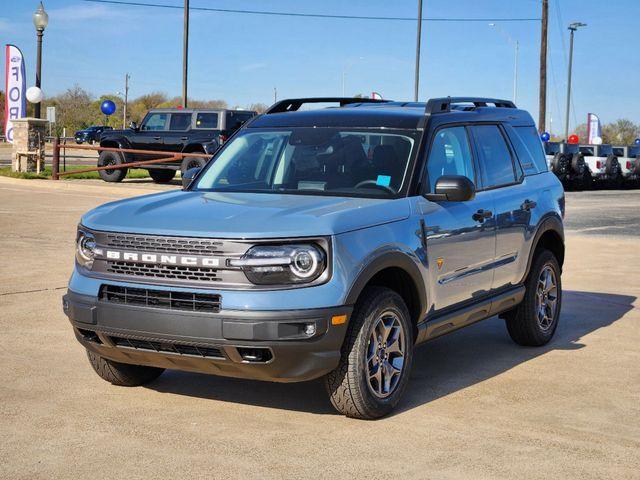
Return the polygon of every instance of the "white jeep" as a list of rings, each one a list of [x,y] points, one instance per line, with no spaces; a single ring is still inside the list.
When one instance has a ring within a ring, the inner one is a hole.
[[[620,167],[622,177],[625,183],[637,183],[640,179],[640,145],[632,145],[628,146],[613,146],[613,154],[617,157]]]
[[[579,145],[579,155],[583,158],[586,165],[589,170],[592,177],[595,182],[612,186],[619,186],[622,182],[622,174],[618,158],[614,155],[612,146],[609,144],[603,144],[599,145]]]

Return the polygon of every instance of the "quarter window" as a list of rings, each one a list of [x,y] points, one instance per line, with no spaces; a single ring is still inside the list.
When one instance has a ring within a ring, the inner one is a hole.
[[[438,130],[432,143],[427,165],[428,180],[430,187],[430,191],[434,192],[436,181],[441,177],[447,175],[462,175],[474,181],[473,162],[469,145],[467,133],[465,127],[452,127]]]
[[[514,127],[514,129],[525,148],[526,152],[517,152],[521,160],[525,164],[532,161],[536,168],[537,172],[544,172],[548,170],[545,154],[539,137],[535,127]],[[514,142],[516,150],[518,150],[518,142]]]
[[[214,129],[218,128],[218,113],[198,113],[196,119],[196,128],[207,129]]]
[[[173,131],[182,131],[186,130],[190,127],[191,121],[191,117],[192,117],[190,113],[172,113],[170,120],[170,125],[169,129]]]
[[[484,187],[488,188],[515,183],[516,179],[511,153],[498,126],[494,125],[478,125],[471,127],[479,155],[479,161]]]
[[[163,113],[151,113],[146,119],[142,127],[142,130],[164,130],[166,123],[168,114]]]

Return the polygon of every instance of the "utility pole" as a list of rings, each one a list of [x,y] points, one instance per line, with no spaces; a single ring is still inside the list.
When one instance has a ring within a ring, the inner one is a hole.
[[[573,59],[574,33],[580,27],[584,27],[588,25],[578,22],[576,22],[569,25],[568,29],[570,30],[570,40],[569,53],[568,74],[567,91],[566,108],[565,127],[564,136],[564,140],[568,142],[569,130],[569,121],[571,98],[572,65]]]
[[[421,35],[422,17],[422,0],[418,0],[417,32],[416,49],[415,69],[414,92],[414,101],[418,102],[419,90],[419,84],[420,62]]]
[[[539,119],[538,123],[539,133],[546,131],[546,107],[547,85],[547,52],[548,22],[548,0],[542,0],[541,43],[540,51],[539,94]]]
[[[126,127],[127,113],[128,95],[129,85],[129,80],[130,76],[127,72],[125,75],[124,103],[123,106],[123,127],[121,128],[125,129]]]
[[[183,68],[182,91],[182,104],[183,108],[187,108],[188,104],[187,96],[188,64],[188,48],[189,26],[189,0],[184,0],[184,17],[183,40]]]
[[[278,102],[277,101],[277,88],[275,87],[273,88],[274,94],[274,103]]]

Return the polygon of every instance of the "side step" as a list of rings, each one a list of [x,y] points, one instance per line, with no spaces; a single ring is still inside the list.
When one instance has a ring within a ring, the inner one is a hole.
[[[486,319],[510,309],[516,306],[523,300],[525,293],[525,286],[519,286],[505,292],[446,314],[433,317],[422,322],[418,326],[417,344],[433,339],[479,321]]]

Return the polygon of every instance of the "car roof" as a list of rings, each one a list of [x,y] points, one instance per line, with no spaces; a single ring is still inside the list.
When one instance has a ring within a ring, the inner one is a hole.
[[[225,112],[244,113],[255,114],[255,111],[247,110],[232,109],[216,108],[186,108],[169,107],[165,108],[153,108],[149,110],[149,112],[160,113],[192,113],[197,112],[212,113]]]
[[[349,99],[353,102],[339,106],[310,110],[296,110],[290,111],[277,108],[277,104],[264,114],[253,120],[246,128],[309,127],[344,127],[414,129],[423,128],[432,102],[374,102],[358,103],[356,99]],[[499,106],[492,107],[480,104],[480,106],[464,105],[450,105],[450,110],[433,112],[428,116],[438,124],[486,122],[496,121],[507,122],[515,126],[534,126],[534,121],[528,112],[512,107],[507,108]],[[305,103],[298,100],[291,100],[287,102]],[[269,113],[272,109],[275,113]]]

